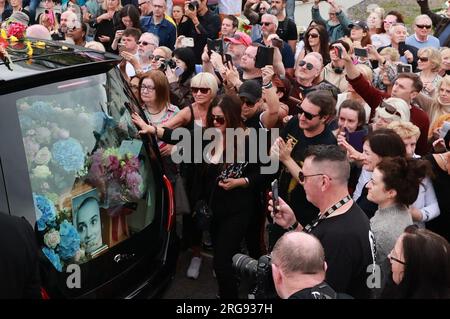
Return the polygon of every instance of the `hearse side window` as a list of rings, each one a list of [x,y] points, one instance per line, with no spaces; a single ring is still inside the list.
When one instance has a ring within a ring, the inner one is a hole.
[[[86,262],[143,229],[153,222],[155,210],[155,182],[148,156],[133,124],[124,103],[130,103],[121,86],[118,72],[112,70],[106,74],[86,77],[43,86],[24,91],[22,96],[16,102],[34,200],[38,232],[40,237],[43,252],[59,271],[63,271],[68,264]]]

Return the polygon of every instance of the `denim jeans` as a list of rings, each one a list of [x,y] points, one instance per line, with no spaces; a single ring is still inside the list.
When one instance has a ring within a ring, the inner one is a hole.
[[[286,3],[286,11],[287,17],[291,19],[291,20],[295,22],[295,15],[294,17],[295,9],[295,0],[287,0]]]
[[[37,7],[39,6],[40,0],[24,0],[23,3],[23,7],[29,6],[30,20],[30,25],[35,23],[35,19],[36,11]]]

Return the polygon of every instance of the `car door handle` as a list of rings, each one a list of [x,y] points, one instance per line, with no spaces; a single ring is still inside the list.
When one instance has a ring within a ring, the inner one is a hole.
[[[114,260],[117,264],[118,263],[129,260],[133,258],[134,258],[135,254],[133,253],[129,254],[118,254],[114,256]]]

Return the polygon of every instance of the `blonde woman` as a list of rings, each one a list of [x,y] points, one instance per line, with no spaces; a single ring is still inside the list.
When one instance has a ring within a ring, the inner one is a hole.
[[[49,30],[51,34],[59,32],[58,31],[60,19],[60,14],[55,12],[53,7],[57,4],[58,0],[42,0],[43,6],[44,4],[44,9],[45,9],[43,13],[39,14],[37,20],[39,24],[44,26],[45,27]]]
[[[424,109],[427,113],[430,120],[430,125],[429,138],[431,138],[435,132],[436,128],[433,129],[435,123],[439,117],[443,115],[450,114],[450,76],[446,75],[440,82],[437,87],[436,95],[434,99],[429,108],[426,108],[427,104],[423,104]]]
[[[410,121],[410,107],[403,99],[391,97],[385,100],[377,107],[375,115],[373,122],[372,127],[374,131],[383,128],[387,127],[391,122],[396,121]]]
[[[439,75],[441,76],[450,75],[450,48],[445,47],[440,49],[442,60],[441,66],[439,71]]]
[[[102,43],[105,47],[106,51],[113,52],[111,45],[113,41],[117,27],[121,25],[120,11],[122,7],[120,0],[104,0],[102,6],[104,13],[90,21],[90,25],[96,29],[94,40]]]
[[[417,73],[420,77],[423,83],[423,88],[421,92],[422,93],[430,97],[434,97],[436,87],[442,78],[438,73],[441,65],[442,60],[441,53],[437,49],[431,48],[423,48],[418,50],[418,69],[421,71]]]

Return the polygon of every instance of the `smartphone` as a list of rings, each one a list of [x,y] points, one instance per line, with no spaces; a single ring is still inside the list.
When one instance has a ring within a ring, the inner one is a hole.
[[[342,58],[342,50],[341,48],[337,46],[333,46],[333,48],[337,57],[340,59]]]
[[[279,48],[280,49],[282,48],[283,42],[282,40],[277,38],[273,38],[272,41],[272,46],[275,47]]]
[[[271,48],[263,46],[258,46],[257,51],[255,62],[255,67],[258,68],[262,68],[266,66],[267,65],[273,65],[273,62],[274,48]]]
[[[346,131],[346,138],[349,144],[359,152],[363,152],[363,149],[364,139],[367,134],[368,133],[364,130],[358,130],[360,131],[350,132]]]
[[[279,204],[278,186],[278,180],[276,179],[271,183],[272,197],[273,203],[273,207],[274,211],[273,212],[274,214],[278,213],[277,208]]]
[[[125,46],[125,44],[121,43],[120,43],[117,44],[118,50],[118,51],[120,54],[123,50],[124,52]]]
[[[397,73],[411,73],[412,71],[412,65],[408,64],[398,64],[397,67]]]
[[[400,56],[403,56],[406,50],[407,50],[406,43],[404,42],[399,42],[398,45],[398,49]]]
[[[229,54],[225,54],[224,57],[225,59],[225,63],[227,66],[229,61],[232,66],[233,66],[232,56]]]
[[[223,41],[222,39],[218,39],[214,40],[209,38],[207,40],[208,53],[211,54],[211,51],[214,51],[221,55],[223,55]]]
[[[362,57],[368,57],[368,54],[367,49],[361,48],[354,48],[354,52],[355,56]]]
[[[181,46],[184,47],[194,47],[194,39],[191,37],[184,37],[186,38],[182,38],[181,42]]]
[[[450,129],[450,123],[449,121],[445,121],[440,129],[440,138],[445,138],[445,137]]]

